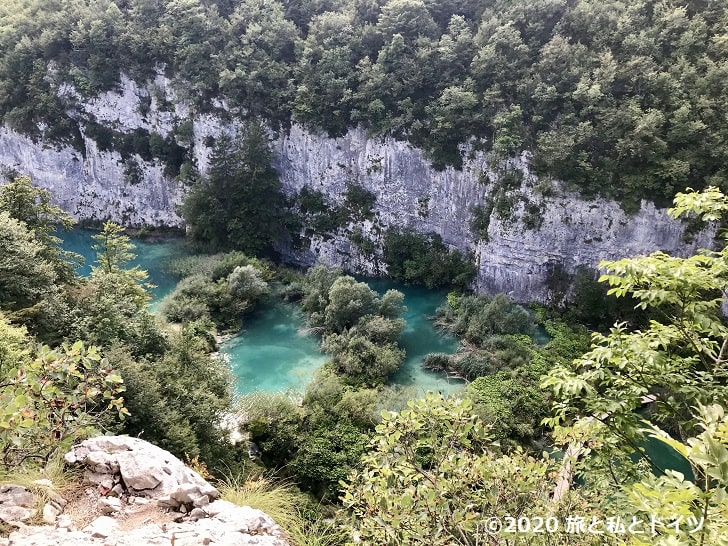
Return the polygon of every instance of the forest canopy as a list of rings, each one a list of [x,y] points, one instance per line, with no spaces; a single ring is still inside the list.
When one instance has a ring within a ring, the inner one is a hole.
[[[563,180],[590,196],[598,193],[632,203],[643,196],[663,202],[688,184],[700,188],[711,184],[728,190],[728,97],[728,7],[723,0],[633,0],[539,0],[311,0],[96,0],[0,0],[0,114],[4,123],[28,135],[79,144],[81,132],[72,94],[58,93],[63,83],[71,83],[84,99],[117,86],[122,71],[137,81],[149,81],[161,72],[174,79],[181,96],[198,112],[213,109],[212,97],[225,97],[233,115],[265,119],[272,127],[285,130],[293,121],[335,137],[360,124],[373,134],[405,139],[426,151],[436,168],[462,165],[462,143],[492,151],[496,160],[528,151],[539,174]]]

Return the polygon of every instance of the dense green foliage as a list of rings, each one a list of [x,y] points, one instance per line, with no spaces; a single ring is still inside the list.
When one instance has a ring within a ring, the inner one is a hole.
[[[1,322],[3,331],[0,368],[3,404],[2,422],[13,422],[29,429],[4,428],[11,450],[3,443],[6,463],[13,464],[27,456],[46,458],[50,452],[89,432],[89,425],[141,436],[183,457],[200,455],[217,473],[237,468],[237,456],[220,425],[232,402],[231,380],[225,363],[209,355],[215,348],[214,325],[201,321],[187,323],[179,334],[166,329],[148,309],[147,273],[129,265],[135,249],[119,225],[108,222],[94,239],[97,256],[89,278],[80,278],[74,273],[75,259],[60,249],[54,226],[58,221],[70,225],[70,218],[51,205],[49,193],[32,187],[27,179],[20,178],[0,189],[0,312],[12,322],[25,325],[25,330]],[[238,296],[249,289],[245,258],[236,254],[217,260],[214,269],[231,282],[231,291]],[[123,423],[110,417],[100,421],[96,416],[106,412],[110,400],[117,411],[124,403],[130,415]],[[61,348],[34,348],[37,341]],[[119,397],[122,378],[127,390]],[[32,443],[36,452],[27,452],[27,443]]]
[[[403,311],[403,293],[390,289],[381,297],[365,283],[356,281],[351,277],[342,275],[340,271],[318,266],[307,271],[303,284],[302,310],[307,314],[310,326],[322,334],[322,350],[332,356],[331,363],[340,374],[353,384],[373,385],[382,383],[399,368],[405,357],[404,350],[399,348],[397,342],[405,325],[403,319],[397,318]]]
[[[545,345],[537,345],[529,335],[535,332],[536,326],[530,312],[501,293],[492,298],[481,295],[458,295],[450,292],[446,304],[438,309],[436,318],[439,323],[461,339],[461,348],[455,355],[429,354],[422,363],[426,368],[454,373],[470,381],[465,392],[474,404],[474,410],[490,427],[490,433],[504,448],[519,445],[529,447],[546,432],[541,422],[548,414],[549,398],[540,385],[540,378],[555,365],[569,362],[588,349],[588,336],[584,329],[547,321],[543,325],[550,339]]]
[[[525,461],[520,451],[503,456],[489,438],[467,401],[446,401],[430,396],[398,414],[385,413],[361,468],[354,471],[346,483],[344,501],[349,519],[343,526],[355,540],[374,543],[445,544],[507,544],[509,537],[477,523],[500,511],[528,515],[530,510],[555,516],[558,529],[546,536],[526,531],[517,544],[571,544],[692,545],[723,544],[728,540],[725,491],[728,484],[728,420],[725,407],[725,355],[728,345],[728,327],[721,308],[726,293],[728,248],[717,251],[703,250],[689,258],[675,258],[660,252],[647,256],[601,263],[611,293],[619,297],[632,296],[640,308],[655,310],[657,318],[638,331],[617,323],[608,334],[593,333],[591,350],[579,358],[552,365],[542,384],[554,391],[553,415],[543,423],[553,427],[556,441],[569,445],[558,472],[546,455]],[[700,193],[677,194],[673,217],[694,213],[706,221],[716,221],[728,212],[728,198],[714,187]],[[507,404],[497,398],[506,384],[493,388],[494,375],[477,379],[468,387],[472,397],[512,423]],[[648,436],[676,450],[691,466],[693,479],[674,470],[661,468],[644,448]],[[555,356],[566,356],[580,345],[579,337],[558,335],[560,327],[552,329]],[[560,514],[565,510],[599,526],[593,530],[569,531],[569,516]],[[626,522],[624,531],[605,528],[610,517]],[[458,300],[452,296],[448,301],[457,314]]]
[[[726,293],[726,234],[723,230],[721,251],[702,250],[687,258],[677,258],[658,252],[646,256],[601,263],[611,293],[618,297],[631,296],[640,308],[656,310],[655,318],[640,330],[630,330],[625,323],[616,324],[607,335],[593,334],[592,349],[570,365],[556,366],[544,380],[543,385],[552,388],[557,400],[553,408],[553,417],[548,421],[563,442],[571,442],[575,460],[576,471],[590,480],[601,474],[607,484],[621,488],[635,512],[676,521],[673,544],[718,544],[726,541],[725,496],[727,450],[725,407],[725,352],[728,345],[728,328],[721,306]],[[693,214],[708,222],[718,221],[728,213],[728,198],[712,186],[701,193],[678,193],[670,213],[673,218]],[[690,463],[694,481],[675,471],[665,470],[645,451],[643,441],[649,435],[672,447]],[[640,476],[640,468],[634,464],[635,456],[649,462],[656,475]],[[678,523],[691,520],[704,522],[698,532],[691,532]],[[643,418],[636,411],[647,404]],[[667,544],[669,539],[653,542]]]
[[[295,480],[300,487],[330,501],[337,499],[341,481],[357,466],[378,418],[376,410],[392,403],[392,389],[382,386],[404,360],[404,351],[397,344],[405,323],[399,316],[403,311],[403,294],[391,289],[381,296],[366,284],[327,267],[317,266],[308,271],[296,285],[290,285],[286,291],[289,297],[297,296],[312,331],[321,335],[321,349],[331,357],[308,386],[300,406],[286,397],[274,396],[263,399],[254,396],[244,409],[245,428],[261,449],[263,462]]]
[[[294,119],[337,136],[360,123],[371,132],[406,139],[427,151],[437,167],[462,163],[459,145],[474,137],[498,159],[529,149],[540,172],[568,181],[590,194],[602,193],[635,203],[638,197],[666,199],[686,183],[726,185],[727,134],[725,125],[728,45],[726,4],[722,0],[604,1],[400,0],[330,0],[310,3],[296,0],[140,0],[48,2],[44,0],[2,0],[0,10],[0,117],[14,128],[31,134],[78,144],[82,127],[66,112],[76,99],[59,91],[62,82],[71,82],[84,98],[114,87],[122,70],[137,80],[150,80],[162,68],[178,81],[179,97],[189,99],[196,111],[210,110],[213,96],[223,96],[236,113],[263,119],[284,128]],[[163,93],[151,94],[142,105],[169,108]],[[168,146],[185,141],[182,135],[167,141]]]
[[[461,296],[451,293],[448,297],[448,302],[437,310],[437,318],[440,324],[462,339],[469,349],[452,356],[442,355],[430,355],[425,361],[425,366],[434,369],[452,369],[469,380],[503,370],[513,370],[529,364],[531,353],[531,342],[527,335],[536,329],[529,312],[521,306],[516,304],[507,295],[499,294],[492,298],[484,296]]]
[[[519,450],[507,456],[500,454],[487,429],[474,413],[470,400],[446,400],[429,393],[424,399],[409,403],[409,407],[399,413],[384,412],[361,469],[353,472],[344,488],[343,505],[349,510],[345,528],[364,544],[460,545],[509,544],[511,537],[496,523],[508,518],[551,517],[561,519],[564,514],[550,503],[550,475],[556,468],[553,460],[531,457]],[[525,532],[518,534],[519,544],[610,544],[609,536],[591,537],[585,534],[575,537],[554,532],[546,536]],[[599,516],[599,507],[592,507],[589,515]]]
[[[660,476],[644,472],[639,480],[616,485],[606,475],[595,470],[584,475],[586,482],[568,494],[568,499],[558,497],[551,478],[561,477],[571,461],[565,459],[559,470],[545,453],[536,458],[519,451],[504,456],[474,413],[469,400],[444,400],[430,394],[399,413],[385,412],[360,469],[354,470],[344,485],[342,527],[353,542],[372,544],[439,544],[473,546],[480,544],[545,546],[564,545],[608,545],[655,546],[724,544],[726,540],[725,492],[728,420],[721,404],[696,407],[694,415],[700,433],[682,443],[653,428],[653,437],[673,447],[709,480],[693,483],[674,470]],[[596,443],[590,453],[602,449]]]
[[[107,360],[100,355],[96,347],[85,348],[81,342],[55,349],[45,346],[33,347],[25,329],[10,325],[0,312],[0,470],[5,471],[22,466],[30,461],[36,464],[46,463],[54,455],[67,448],[78,439],[101,430],[104,424],[112,423],[114,418],[122,418],[129,414],[121,395],[125,389],[122,378],[111,369]]]
[[[253,397],[245,412],[247,421],[244,426],[249,431],[251,438],[262,450],[262,462],[268,466],[277,469],[280,475],[292,478],[301,488],[329,501],[335,501],[338,495],[339,481],[344,479],[352,468],[357,466],[368,440],[368,433],[373,425],[374,413],[365,391],[355,391],[347,388],[338,376],[323,370],[309,386],[302,405],[298,405],[283,395],[270,395],[267,400],[260,397]]]
[[[391,386],[366,387],[350,385],[348,380],[331,367],[324,366],[308,385],[300,403],[283,394],[256,394],[242,397],[240,401],[245,429],[262,451],[261,460],[267,467],[276,469],[277,476],[290,478],[303,489],[330,503],[335,503],[339,498],[341,483],[354,468],[358,468],[376,425],[381,419],[381,409],[399,409],[413,395]]]
[[[431,394],[394,414],[393,391],[381,385],[402,355],[396,343],[402,328],[402,294],[392,290],[381,296],[364,284],[325,267],[313,268],[286,292],[300,297],[302,307],[332,358],[310,385],[300,403],[277,395],[243,408],[246,430],[260,447],[263,461],[322,499],[335,500],[343,485],[343,528],[352,540],[372,544],[507,544],[503,535],[482,522],[488,517],[556,517],[560,532],[522,534],[523,544],[573,544],[694,545],[721,544],[727,541],[728,423],[725,406],[728,327],[721,308],[727,289],[728,248],[681,258],[661,254],[602,263],[612,295],[630,298],[654,317],[638,329],[621,322],[606,333],[593,333],[591,350],[585,353],[584,332],[547,321],[537,312],[552,340],[540,347],[527,336],[534,330],[531,315],[502,295],[490,298],[451,293],[438,318],[462,338],[467,349],[454,356],[437,355],[428,360],[474,378],[467,388],[468,400],[446,400]],[[173,329],[159,323],[147,308],[146,274],[129,266],[134,248],[119,226],[108,222],[95,238],[98,255],[89,279],[76,278],[59,247],[51,226],[60,213],[48,207],[48,195],[21,181],[0,189],[0,456],[6,469],[49,457],[58,449],[92,431],[105,429],[143,436],[181,456],[202,457],[216,473],[240,471],[241,447],[232,446],[220,424],[232,412],[229,370],[211,353],[215,347],[212,301],[223,293],[207,292],[224,286],[238,312],[267,296],[270,270],[262,261],[237,253],[189,258],[175,265],[185,279],[175,297],[199,297],[206,310]],[[728,210],[728,197],[713,187],[701,193],[677,194],[673,217],[696,213],[704,222],[718,221]],[[645,529],[657,519],[655,532],[593,534],[566,532],[567,518],[576,514],[587,522],[619,516],[625,524],[637,517]],[[676,450],[691,465],[694,481],[651,460],[642,443],[649,435]],[[563,463],[525,452],[518,444],[530,444],[546,432],[570,447]],[[34,342],[57,339],[56,350]],[[541,421],[551,396],[553,416]]]
[[[704,251],[688,258],[676,258],[657,251],[649,256],[601,263],[606,273],[601,279],[611,285],[610,292],[619,297],[631,295],[642,309],[652,308],[658,312],[642,330],[631,331],[625,323],[616,324],[607,334],[593,334],[592,349],[572,365],[555,367],[545,384],[552,387],[561,400],[555,408],[553,424],[568,423],[576,426],[590,415],[602,416],[594,432],[605,436],[605,445],[623,453],[631,450],[646,456],[640,442],[645,436],[645,424],[635,411],[643,405],[646,397],[654,401],[648,405],[648,418],[684,442],[700,432],[695,415],[697,407],[725,399],[726,391],[724,360],[728,330],[721,308],[726,285],[726,258],[728,251],[725,247],[720,252]],[[713,187],[702,193],[677,194],[671,214],[675,217],[692,213],[707,221],[716,221],[728,211],[726,197]],[[612,464],[600,457],[591,457],[592,464]],[[604,448],[603,457],[608,457],[609,450]]]
[[[213,330],[205,323],[194,322],[184,325],[180,332],[167,334],[164,340],[166,348],[160,356],[134,356],[124,345],[115,345],[108,352],[108,357],[124,379],[126,387],[125,400],[130,414],[122,430],[129,435],[138,435],[183,458],[198,457],[207,464],[210,471],[219,476],[237,472],[241,454],[230,443],[220,424],[224,416],[231,411],[233,379],[227,366],[218,358],[210,354],[215,349]]]
[[[249,257],[237,250],[226,254],[200,255],[180,260],[172,266],[183,278],[172,293],[165,297],[160,306],[160,312],[171,322],[186,323],[193,321],[212,321],[218,330],[239,330],[243,316],[253,311],[255,307],[266,300],[270,292],[271,269],[265,261]]]
[[[438,234],[423,235],[410,230],[402,230],[390,229],[384,237],[382,259],[387,266],[388,277],[408,283],[423,284],[429,288],[448,286],[459,288],[466,288],[476,275],[477,269],[471,256],[464,256],[457,250],[448,248]]]
[[[27,308],[37,303],[49,290],[49,286],[53,285],[57,278],[51,263],[43,259],[44,247],[37,239],[32,231],[23,223],[15,219],[3,210],[0,214],[0,244],[2,245],[3,263],[0,273],[0,304],[7,308],[14,309]]]
[[[271,167],[271,153],[265,132],[259,124],[251,123],[246,128],[245,134],[233,139],[223,133],[217,138],[210,157],[210,165],[207,177],[193,179],[190,192],[185,198],[181,211],[187,225],[190,237],[207,248],[220,249],[235,249],[254,255],[271,252],[273,242],[281,236],[284,200],[276,171]]]
[[[0,210],[4,210],[13,218],[23,223],[31,230],[37,241],[41,244],[42,254],[39,258],[50,263],[59,279],[63,281],[70,281],[73,276],[73,267],[81,258],[58,247],[61,240],[56,235],[58,227],[69,229],[74,223],[69,215],[51,202],[51,196],[49,192],[33,187],[31,179],[25,175],[11,180],[5,185],[0,193]]]

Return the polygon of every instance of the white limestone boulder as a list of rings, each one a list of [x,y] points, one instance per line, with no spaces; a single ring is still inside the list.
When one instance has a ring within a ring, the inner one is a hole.
[[[91,438],[75,446],[65,456],[66,463],[84,465],[87,470],[87,481],[103,486],[105,490],[110,490],[120,483],[128,495],[148,497],[159,500],[164,504],[173,508],[178,508],[183,505],[188,508],[205,506],[220,496],[218,491],[198,474],[186,466],[177,458],[168,452],[141,439],[123,436]]]
[[[36,514],[35,506],[36,502],[35,497],[25,488],[20,485],[8,485],[0,486],[0,521],[9,523],[26,521]]]

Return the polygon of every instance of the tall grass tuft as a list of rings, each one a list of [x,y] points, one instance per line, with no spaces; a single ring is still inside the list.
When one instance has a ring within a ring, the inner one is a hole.
[[[248,506],[266,512],[289,536],[290,542],[295,546],[336,546],[343,543],[334,523],[318,517],[312,519],[308,498],[291,483],[280,481],[275,481],[265,477],[257,477],[243,481],[242,478],[229,478],[220,488],[223,499],[242,506]]]
[[[7,470],[0,468],[0,485],[13,484],[22,486],[32,490],[45,488],[45,486],[33,483],[42,480],[47,480],[51,482],[53,490],[60,493],[78,488],[81,483],[81,476],[79,472],[68,470],[65,466],[62,456],[56,456],[47,461],[43,467],[31,465],[23,466],[13,470]]]
[[[83,488],[81,472],[66,469],[62,456],[53,457],[42,467],[32,465],[24,466],[10,471],[0,468],[0,486],[12,484],[24,487],[33,494],[36,500],[36,508],[38,512],[36,517],[27,522],[31,524],[41,524],[41,514],[43,506],[50,498],[52,491],[67,499],[75,498]],[[46,484],[40,480],[47,480],[51,485]]]

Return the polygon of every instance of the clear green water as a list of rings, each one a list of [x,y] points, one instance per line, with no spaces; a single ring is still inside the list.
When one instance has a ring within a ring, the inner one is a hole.
[[[220,351],[226,355],[236,380],[237,393],[245,394],[256,391],[272,392],[290,390],[302,391],[311,378],[316,369],[322,365],[327,358],[318,350],[318,338],[304,333],[305,321],[299,309],[293,304],[277,303],[246,318],[241,332],[223,345]]]
[[[237,392],[243,394],[258,391],[270,392],[289,390],[302,391],[311,379],[316,369],[327,359],[318,349],[318,337],[305,334],[305,320],[297,306],[280,302],[272,305],[247,318],[241,332],[223,345],[222,352],[227,355],[232,370],[237,379]],[[374,289],[383,294],[387,289],[397,289],[404,293],[407,310],[404,316],[408,324],[400,340],[408,355],[400,371],[392,377],[392,382],[409,388],[413,397],[430,390],[450,394],[461,389],[465,383],[448,379],[442,374],[429,372],[420,367],[425,354],[433,352],[454,353],[458,347],[457,339],[436,329],[428,318],[445,299],[445,293],[379,279],[358,279],[365,281]],[[179,238],[152,242],[134,240],[138,257],[133,263],[148,271],[150,283],[154,284],[152,307],[173,290],[177,279],[165,269],[169,261],[185,254],[185,247]],[[64,239],[64,248],[82,255],[87,261],[78,273],[89,276],[96,256],[92,248],[94,231],[75,229],[58,235]],[[691,477],[689,466],[677,452],[660,442],[651,439],[646,442],[647,450],[661,467],[676,469]],[[551,338],[542,330],[535,336],[540,343],[546,343]]]
[[[438,352],[451,354],[457,351],[459,343],[456,338],[435,328],[430,318],[438,307],[445,302],[447,292],[430,290],[422,287],[406,286],[392,281],[380,279],[360,279],[366,281],[372,288],[382,294],[389,289],[397,289],[405,295],[404,302],[407,309],[403,316],[407,324],[400,342],[408,355],[400,371],[392,377],[392,382],[400,385],[416,387],[420,395],[430,391],[439,391],[446,395],[461,390],[465,383],[458,380],[447,380],[445,374],[431,372],[423,369],[421,365],[423,359],[427,354]]]
[[[241,332],[222,345],[221,352],[226,355],[237,382],[237,392],[244,394],[258,390],[268,392],[290,390],[302,391],[327,357],[318,350],[318,337],[305,334],[305,319],[295,305],[278,302],[246,318]],[[391,288],[402,291],[405,295],[407,329],[403,333],[401,342],[407,353],[407,358],[401,369],[391,380],[395,383],[412,388],[413,395],[431,390],[449,394],[462,388],[464,382],[447,379],[444,374],[429,372],[421,368],[422,359],[430,352],[454,353],[459,345],[455,338],[436,330],[428,318],[445,299],[445,293],[376,279],[364,279],[374,289],[381,293]],[[149,282],[154,285],[152,308],[175,287],[177,279],[166,270],[168,262],[185,254],[185,246],[179,238],[152,242],[135,240],[137,258],[132,265],[138,265],[149,273]],[[97,255],[92,248],[94,231],[81,229],[58,233],[64,241],[63,247],[84,256],[86,263],[78,273],[88,276]]]
[[[131,265],[137,265],[148,272],[150,283],[155,286],[151,291],[153,296],[152,307],[173,290],[178,279],[167,271],[167,264],[172,260],[185,255],[185,246],[181,239],[169,239],[150,241],[135,240],[133,242],[137,256]],[[80,228],[67,231],[60,231],[56,234],[63,240],[63,249],[74,252],[84,257],[85,262],[78,272],[81,276],[89,276],[91,272],[91,267],[96,261],[96,251],[91,247],[94,243],[92,237],[99,232]]]
[[[657,466],[662,470],[675,470],[682,473],[686,479],[693,481],[694,477],[690,466],[687,460],[673,448],[656,439],[648,438],[642,445],[646,452]],[[660,474],[655,468],[655,474]],[[633,459],[637,460],[636,455]]]
[[[278,303],[246,319],[242,332],[223,345],[221,352],[227,355],[233,372],[237,380],[237,391],[242,394],[259,391],[303,390],[317,369],[325,362],[326,358],[318,349],[318,337],[305,334],[305,319],[295,305]],[[436,330],[428,318],[444,300],[446,294],[376,279],[363,279],[374,289],[381,293],[392,287],[405,293],[405,304],[408,309],[404,316],[407,326],[401,338],[401,344],[407,352],[407,358],[399,372],[391,378],[392,383],[413,388],[413,392],[422,393],[431,390],[448,394],[463,388],[464,382],[448,380],[444,374],[428,372],[421,367],[422,358],[430,352],[456,352],[458,345],[457,339]]]

